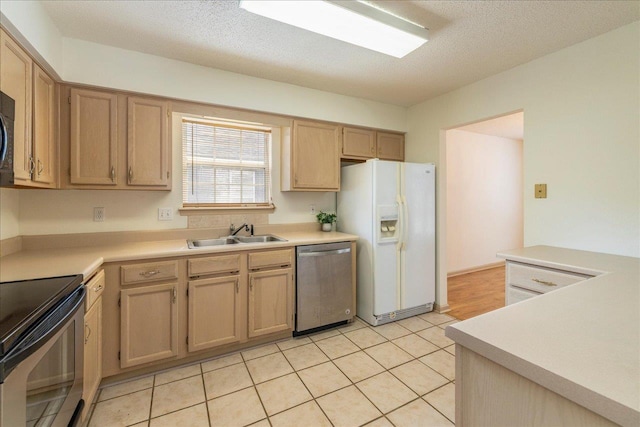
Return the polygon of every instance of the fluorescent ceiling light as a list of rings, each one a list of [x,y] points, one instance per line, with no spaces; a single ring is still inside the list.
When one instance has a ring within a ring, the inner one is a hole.
[[[360,1],[321,1],[313,0],[291,1],[251,0],[241,0],[240,7],[250,12],[343,41],[396,57],[401,58],[419,47],[428,40],[428,30],[415,24]]]

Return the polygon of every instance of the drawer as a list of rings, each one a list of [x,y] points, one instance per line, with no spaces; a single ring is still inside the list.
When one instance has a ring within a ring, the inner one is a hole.
[[[177,261],[162,261],[160,262],[156,262],[122,266],[121,269],[121,285],[128,285],[155,281],[177,279],[178,277],[178,265]]]
[[[507,281],[508,285],[530,290],[535,292],[544,293],[558,289],[565,286],[579,282],[591,277],[587,275],[542,267],[508,262]]]
[[[100,270],[85,285],[86,289],[85,312],[87,312],[102,293],[104,289],[105,285],[105,275],[104,270]]]
[[[287,249],[285,250],[278,250],[259,252],[249,253],[248,257],[248,267],[250,270],[254,270],[277,267],[290,266],[293,260],[293,249]]]
[[[522,301],[532,298],[542,294],[535,292],[533,292],[509,286],[507,289],[506,305],[510,305]]]
[[[193,277],[207,275],[211,275],[225,273],[230,273],[237,274],[240,270],[240,254],[234,254],[232,255],[225,255],[190,259],[187,261],[189,277]]]

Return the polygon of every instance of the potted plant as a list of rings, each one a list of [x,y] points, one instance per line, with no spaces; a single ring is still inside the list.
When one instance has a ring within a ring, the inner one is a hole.
[[[321,211],[316,215],[318,222],[322,223],[322,231],[327,231],[327,232],[332,230],[332,224],[336,221],[337,215],[334,213],[328,213]]]

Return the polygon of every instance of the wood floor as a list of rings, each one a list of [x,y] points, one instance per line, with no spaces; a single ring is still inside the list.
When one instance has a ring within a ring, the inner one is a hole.
[[[502,266],[477,272],[465,274],[448,278],[448,302],[451,309],[447,314],[462,320],[464,320],[505,306],[505,267]]]

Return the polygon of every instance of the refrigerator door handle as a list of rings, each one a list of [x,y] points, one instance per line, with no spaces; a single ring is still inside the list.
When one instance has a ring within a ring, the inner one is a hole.
[[[398,233],[398,242],[397,246],[399,252],[404,248],[404,244],[405,228],[406,224],[404,222],[404,207],[402,196],[398,195],[396,199],[398,206],[398,216],[399,220],[398,223],[399,225],[397,233]]]
[[[408,226],[409,222],[409,218],[408,207],[406,202],[406,198],[403,194],[401,197],[402,203],[402,212],[403,216],[402,221],[403,225],[402,230],[402,242],[403,248],[405,250],[408,239],[409,228]]]

